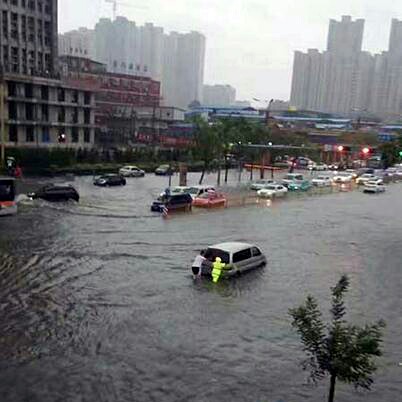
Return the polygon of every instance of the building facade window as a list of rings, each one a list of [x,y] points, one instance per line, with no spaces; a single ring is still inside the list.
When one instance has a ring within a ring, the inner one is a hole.
[[[79,134],[78,129],[77,127],[73,127],[72,130],[72,142],[74,143],[78,143],[79,141]]]
[[[91,94],[89,92],[85,92],[84,95],[84,103],[85,105],[89,105],[91,102]]]
[[[84,143],[90,143],[91,140],[90,129],[86,128],[84,130]]]
[[[42,135],[42,142],[45,143],[49,143],[50,141],[50,136],[49,132],[47,128],[45,128],[44,130],[43,128]]]
[[[41,111],[42,121],[45,122],[49,121],[49,110],[48,105],[44,104],[42,104],[41,107]]]
[[[44,85],[42,86],[41,87],[41,99],[44,100],[49,100],[49,87],[48,87]]]
[[[35,138],[34,137],[34,127],[32,126],[27,126],[26,129],[26,142],[34,142]]]
[[[18,127],[15,125],[10,125],[9,128],[9,141],[12,142],[18,142]]]
[[[15,102],[10,101],[8,105],[9,105],[9,119],[13,120],[17,120],[18,118],[18,112],[17,103]]]
[[[84,112],[84,124],[90,124],[90,111],[89,109],[85,109]]]

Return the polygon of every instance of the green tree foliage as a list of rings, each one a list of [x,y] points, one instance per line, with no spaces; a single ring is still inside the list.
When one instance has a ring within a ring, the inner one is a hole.
[[[402,149],[402,136],[401,136],[396,140],[391,142],[387,142],[381,145],[380,145],[379,149],[381,153],[384,166],[386,168],[402,161],[402,159],[399,153]]]
[[[373,382],[372,376],[376,370],[376,365],[372,358],[381,356],[382,331],[386,324],[382,321],[361,327],[347,323],[344,317],[346,312],[344,301],[344,296],[349,287],[349,278],[344,274],[335,287],[331,288],[332,294],[331,320],[329,324],[324,323],[316,299],[309,295],[303,305],[288,311],[293,320],[292,325],[300,335],[307,357],[303,365],[303,369],[309,369],[311,378],[314,382],[330,376],[330,386],[328,402],[334,402],[336,380],[353,384],[358,388],[370,389]]]

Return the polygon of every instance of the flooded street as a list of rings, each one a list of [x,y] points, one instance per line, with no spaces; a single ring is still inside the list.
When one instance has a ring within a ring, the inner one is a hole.
[[[91,177],[77,178],[74,183],[81,196],[80,203],[51,204],[41,201],[21,206],[18,216],[0,219],[0,402],[130,402],[134,401],[277,402],[324,401],[327,394],[326,380],[317,387],[308,385],[300,364],[304,356],[298,336],[291,328],[288,309],[301,303],[309,292],[318,297],[326,315],[329,305],[329,288],[346,272],[351,278],[351,289],[347,297],[351,320],[359,324],[382,318],[387,322],[383,355],[372,393],[357,393],[351,386],[339,385],[336,401],[399,402],[402,389],[402,343],[402,264],[402,184],[389,185],[386,194],[368,195],[358,191],[312,196],[305,195],[264,207],[253,206],[196,212],[164,219],[148,210],[153,198],[167,186],[167,178],[148,175],[144,178],[129,179],[126,187],[100,188],[93,186]],[[259,245],[267,256],[268,264],[264,269],[215,285],[208,281],[193,282],[190,272],[191,261],[201,248],[222,241],[245,241]],[[37,180],[26,186],[35,189],[42,181]],[[200,176],[190,174],[192,183]]]

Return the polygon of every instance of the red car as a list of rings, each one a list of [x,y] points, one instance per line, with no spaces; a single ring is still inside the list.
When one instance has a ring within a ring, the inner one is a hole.
[[[208,191],[197,197],[193,200],[193,206],[206,208],[219,207],[225,206],[227,201],[226,197],[222,194],[218,193],[214,191]]]

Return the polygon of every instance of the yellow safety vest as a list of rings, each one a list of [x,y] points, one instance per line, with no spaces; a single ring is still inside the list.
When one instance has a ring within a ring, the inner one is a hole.
[[[212,278],[214,283],[218,282],[218,281],[225,266],[225,263],[224,263],[216,261],[213,263],[212,270]]]

